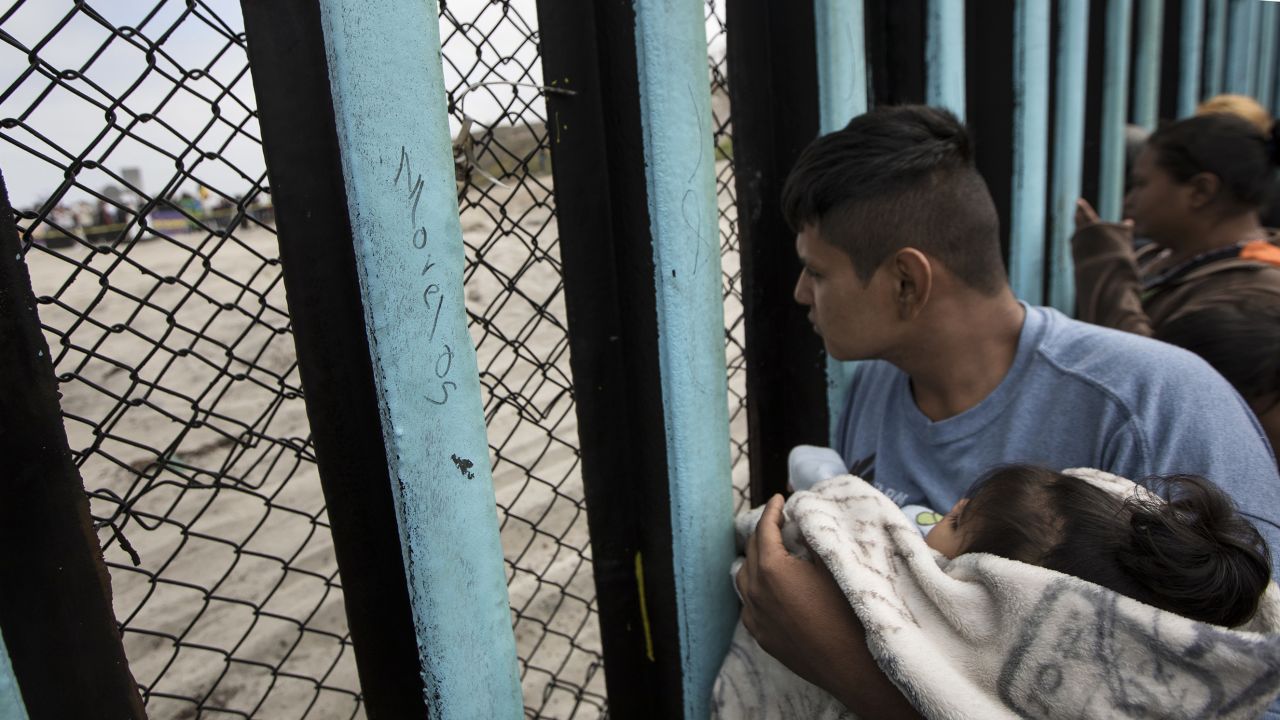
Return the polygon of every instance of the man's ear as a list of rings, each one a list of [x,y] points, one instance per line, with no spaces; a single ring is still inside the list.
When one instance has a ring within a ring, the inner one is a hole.
[[[900,320],[911,320],[918,316],[928,302],[932,288],[933,278],[932,263],[928,256],[914,248],[904,248],[894,253],[889,266],[893,282],[894,298]]]
[[[1207,206],[1214,202],[1222,188],[1222,181],[1217,175],[1206,172],[1195,174],[1186,184],[1189,191],[1189,201],[1192,209],[1199,209]]]

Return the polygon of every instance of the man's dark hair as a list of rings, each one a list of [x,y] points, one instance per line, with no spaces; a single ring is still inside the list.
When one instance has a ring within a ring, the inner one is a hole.
[[[853,119],[845,128],[814,140],[802,153],[787,179],[782,194],[782,210],[794,233],[814,224],[824,241],[846,252],[864,285],[893,253],[905,247],[916,248],[938,261],[969,286],[990,295],[1005,287],[1006,277],[999,244],[999,220],[987,186],[975,168],[970,138],[964,125],[949,111],[925,106],[909,105],[879,108]]]
[[[1247,208],[1259,208],[1272,181],[1275,163],[1280,162],[1265,136],[1251,123],[1236,115],[1225,113],[1209,113],[1169,123],[1159,128],[1148,140],[1148,147],[1154,151],[1156,163],[1180,183],[1185,183],[1199,173],[1209,173],[1219,177],[1222,187],[1222,199]]]
[[[1183,475],[1149,479],[1143,483],[1155,494],[1122,497],[1075,477],[1033,466],[1007,466],[994,470],[975,483],[955,523],[964,541],[963,553],[982,552],[1040,566],[1071,575],[1180,616],[1227,627],[1241,625],[1253,616],[1270,581],[1269,549],[1256,529],[1237,511],[1229,497],[1209,481],[1197,476]]]

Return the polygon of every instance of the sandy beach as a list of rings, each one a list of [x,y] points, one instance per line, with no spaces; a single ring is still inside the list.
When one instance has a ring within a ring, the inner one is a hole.
[[[363,718],[338,577],[299,384],[274,233],[246,227],[228,239],[197,233],[149,238],[127,245],[32,250],[26,255],[36,294],[57,299],[38,308],[62,383],[67,432],[97,517],[113,517],[141,563],[137,568],[110,526],[99,532],[110,565],[117,617],[126,626],[125,645],[136,679],[149,690],[148,712],[152,718],[232,717],[226,711],[266,718]],[[469,264],[465,288],[481,375],[512,611],[528,716],[598,718],[605,704],[589,547],[577,452],[577,437],[554,218],[548,205],[518,186],[513,192],[494,187],[462,216],[469,257],[482,253],[485,262]],[[745,415],[731,402],[732,432],[738,443],[745,440]],[[746,486],[746,459],[736,452],[735,485]],[[741,398],[744,372],[731,375],[731,388]],[[726,272],[736,272],[737,257],[724,257]],[[742,313],[730,295],[727,317]]]

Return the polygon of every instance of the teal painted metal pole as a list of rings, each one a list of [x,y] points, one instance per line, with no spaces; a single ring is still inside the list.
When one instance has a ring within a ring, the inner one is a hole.
[[[1277,67],[1280,62],[1280,2],[1265,2],[1260,11],[1260,43],[1258,64],[1257,100],[1266,108],[1272,107],[1276,93]]]
[[[1273,117],[1280,117],[1280,67],[1276,67],[1280,62],[1280,6],[1275,3],[1269,3],[1270,27],[1274,41],[1274,61],[1271,65],[1272,81],[1270,92],[1271,106],[1271,113]]]
[[[1257,74],[1255,64],[1257,58],[1258,38],[1258,12],[1261,0],[1229,0],[1229,15],[1227,75],[1225,82],[1225,91],[1251,96],[1255,94]]]
[[[927,83],[927,102],[931,105],[946,107],[963,120],[966,112],[965,57],[965,0],[929,0],[926,39]]]
[[[1149,130],[1155,130],[1158,115],[1164,11],[1164,0],[1140,0],[1138,19],[1136,65],[1134,75],[1135,90],[1134,95],[1133,122]]]
[[[1206,36],[1206,51],[1203,90],[1200,100],[1214,96],[1223,92],[1227,30],[1227,0],[1209,0]]]
[[[701,1],[666,4],[642,2],[635,5],[638,72],[651,235],[653,239],[660,368],[670,487],[672,536],[685,718],[707,718],[712,684],[727,651],[736,620],[737,600],[726,570],[734,556],[732,493],[717,200],[704,20]]]
[[[1044,299],[1043,277],[1044,269],[1046,202],[1048,166],[1048,105],[1050,0],[1018,0],[1015,6],[1014,39],[1014,153],[1010,248],[1010,281],[1015,295],[1031,303],[1040,305]]]
[[[814,0],[819,91],[820,133],[826,134],[843,127],[853,118],[866,112],[868,108],[868,74],[864,25],[864,3],[844,0]],[[827,391],[829,414],[829,441],[834,447],[836,427],[849,384],[857,367],[857,362],[842,362],[827,357]]]
[[[1204,11],[1204,0],[1183,0],[1182,7],[1180,50],[1180,69],[1177,112],[1179,118],[1192,116],[1200,99],[1201,77],[1203,69]]]
[[[1112,0],[1107,7],[1106,30],[1106,52],[1104,69],[1101,129],[1101,150],[1099,188],[1099,214],[1105,221],[1120,221],[1123,198],[1125,162],[1125,131],[1128,91],[1131,0]]]
[[[1051,218],[1051,264],[1049,298],[1050,304],[1065,314],[1073,315],[1075,310],[1074,274],[1070,240],[1073,233],[1075,204],[1081,193],[1083,178],[1083,160],[1085,129],[1085,100],[1087,61],[1089,4],[1084,2],[1065,2],[1058,5],[1059,29],[1056,70],[1054,141]]]
[[[520,718],[523,710],[476,361],[463,307],[463,245],[457,205],[454,163],[447,121],[436,3],[387,0],[320,0],[326,51],[368,336],[427,701],[431,718]]]
[[[0,635],[0,720],[28,720],[28,716],[2,635]]]
[[[1271,66],[1272,77],[1273,81],[1270,88],[1271,112],[1273,117],[1280,117],[1280,67],[1276,67],[1280,62],[1280,6],[1273,3],[1269,5],[1270,25],[1274,40],[1274,61]]]
[[[868,108],[868,71],[866,66],[863,3],[840,0],[815,0],[815,19],[819,90],[820,122],[820,134],[826,134],[843,127],[855,116],[865,113]]]

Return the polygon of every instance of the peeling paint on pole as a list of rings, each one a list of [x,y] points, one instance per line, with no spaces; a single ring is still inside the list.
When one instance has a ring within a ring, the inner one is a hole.
[[[963,121],[966,112],[965,51],[965,0],[929,0],[926,40],[927,82],[927,104],[948,108]]]
[[[1070,241],[1074,228],[1074,210],[1082,189],[1085,124],[1085,100],[1089,5],[1085,3],[1060,3],[1058,7],[1060,32],[1057,46],[1054,139],[1054,161],[1051,194],[1051,267],[1049,301],[1052,306],[1068,315],[1075,313],[1074,272]]]
[[[1257,68],[1256,64],[1259,44],[1259,17],[1262,0],[1229,0],[1229,9],[1226,76],[1224,86],[1226,92],[1255,96],[1256,90]]]
[[[1200,100],[1222,93],[1223,87],[1226,61],[1227,15],[1227,0],[1207,0],[1208,4],[1206,26],[1204,81],[1201,91]]]
[[[844,126],[855,116],[865,113],[868,108],[868,85],[865,52],[864,17],[863,4],[838,0],[814,0],[820,112],[820,134],[827,134]]]
[[[322,0],[321,6],[338,134],[375,378],[428,705],[433,718],[519,718],[523,711],[475,355],[467,328],[462,285],[464,256],[442,72],[436,2],[399,3],[392,0]]]
[[[1136,63],[1134,70],[1134,96],[1133,123],[1153,131],[1157,122],[1159,98],[1164,15],[1164,0],[1141,0],[1138,21]]]
[[[737,603],[727,571],[734,555],[726,373],[717,202],[703,5],[699,0],[636,3],[636,45],[651,233],[653,240],[660,364],[670,484],[673,553],[682,662],[685,718],[706,718],[712,684],[729,645],[736,618]]]
[[[1010,247],[1010,284],[1018,297],[1037,305],[1043,302],[1043,279],[1047,181],[1048,175],[1048,112],[1050,3],[1046,0],[1019,0],[1015,6],[1014,123],[1014,168]]]
[[[1259,12],[1260,39],[1257,60],[1257,88],[1256,97],[1263,107],[1270,109],[1275,98],[1275,87],[1280,61],[1280,2],[1268,2],[1263,4]]]
[[[1180,50],[1180,70],[1178,90],[1177,114],[1179,118],[1191,116],[1199,102],[1204,48],[1204,0],[1183,0],[1182,7]]]
[[[1131,10],[1131,0],[1113,0],[1107,5],[1106,26],[1106,52],[1103,87],[1100,172],[1098,213],[1104,221],[1119,222],[1121,213],[1124,189],[1125,131],[1128,104]]]

